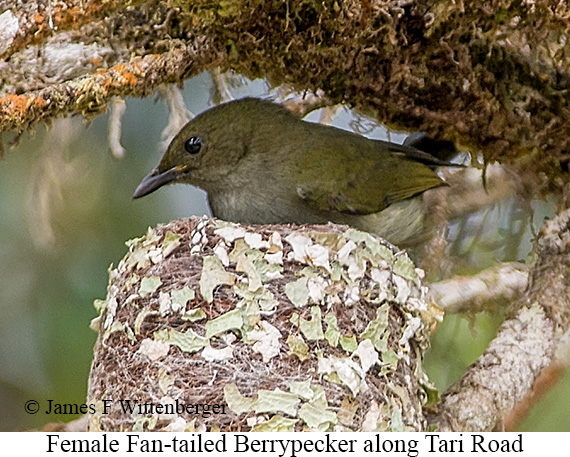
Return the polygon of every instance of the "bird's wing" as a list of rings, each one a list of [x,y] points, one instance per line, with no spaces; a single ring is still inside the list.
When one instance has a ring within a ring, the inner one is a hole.
[[[371,147],[365,144],[363,149],[351,144],[344,148],[342,154],[334,153],[321,148],[308,154],[306,159],[300,158],[299,163],[297,190],[298,196],[314,208],[324,211],[334,211],[353,214],[369,214],[381,211],[391,204],[410,198],[427,190],[444,184],[434,171],[422,163],[433,157],[418,150],[397,145],[395,149],[386,147],[392,143],[384,143],[382,150],[378,152],[378,145],[373,145],[377,150],[365,151]],[[420,157],[415,157],[416,150]]]

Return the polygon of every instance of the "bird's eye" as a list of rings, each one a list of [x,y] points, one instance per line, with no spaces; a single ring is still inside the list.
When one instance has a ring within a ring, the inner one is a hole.
[[[194,136],[195,137],[190,137],[184,144],[184,148],[186,152],[192,155],[193,155],[197,154],[200,150],[202,146],[202,140],[200,137]]]

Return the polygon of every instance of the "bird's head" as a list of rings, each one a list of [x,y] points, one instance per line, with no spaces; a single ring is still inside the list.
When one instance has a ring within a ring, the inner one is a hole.
[[[285,110],[280,106],[267,101],[251,98],[245,98],[214,107],[189,121],[173,139],[158,166],[149,173],[140,183],[132,197],[139,198],[153,192],[166,184],[177,183],[186,183],[195,185],[208,190],[208,187],[214,186],[233,172],[241,159],[248,154],[253,153],[250,147],[251,141],[262,124],[272,121],[272,110],[280,113]]]

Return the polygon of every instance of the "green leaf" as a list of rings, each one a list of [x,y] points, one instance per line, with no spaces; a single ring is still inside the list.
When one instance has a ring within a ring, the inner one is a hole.
[[[175,234],[169,230],[165,235],[162,244],[164,258],[165,257],[169,256],[176,248],[180,246],[180,235]]]
[[[390,348],[382,352],[381,356],[382,366],[380,372],[381,375],[392,373],[396,371],[399,359],[398,355]]]
[[[253,406],[254,411],[258,414],[261,413],[270,413],[279,411],[294,417],[297,412],[297,407],[300,402],[299,397],[295,394],[275,389],[274,391],[262,390],[258,390],[258,397]]]
[[[234,275],[226,271],[221,261],[218,256],[205,256],[203,259],[203,265],[199,283],[200,287],[200,293],[209,304],[213,301],[213,292],[216,287],[222,284],[233,285],[235,281]]]
[[[302,362],[309,359],[308,350],[309,349],[307,345],[303,340],[302,336],[298,335],[289,334],[289,335],[286,341],[290,349],[292,354],[296,355],[299,359]]]
[[[410,281],[418,281],[418,276],[415,270],[415,266],[411,260],[407,255],[401,255],[396,258],[393,267],[393,272],[398,275]]]
[[[309,379],[304,381],[293,381],[288,384],[290,392],[300,397],[303,401],[308,401],[312,400],[314,396],[314,392],[311,388],[311,382]]]
[[[325,315],[324,320],[327,325],[326,331],[324,335],[326,339],[332,347],[337,347],[339,340],[340,336],[340,332],[338,326],[338,322],[336,316],[334,312],[330,312]]]
[[[194,300],[195,296],[195,292],[187,286],[185,286],[181,289],[173,290],[170,292],[171,300],[173,304],[179,304],[183,309],[189,301]]]
[[[214,336],[225,332],[229,330],[238,330],[242,328],[243,325],[242,310],[237,308],[232,310],[206,323],[206,334],[205,338],[208,339]]]
[[[309,290],[307,285],[308,279],[307,277],[302,277],[295,281],[286,284],[284,290],[286,295],[293,305],[299,307],[303,306],[307,303],[309,296]]]
[[[318,407],[308,403],[304,403],[299,410],[298,417],[304,421],[309,427],[322,431],[329,431],[330,427],[338,422],[338,418],[334,412],[329,410]]]
[[[357,349],[358,344],[356,338],[356,336],[352,335],[349,336],[345,335],[341,335],[339,339],[340,344],[343,350],[351,354]]]
[[[171,344],[179,347],[182,351],[192,353],[198,351],[207,345],[208,339],[200,336],[190,329],[185,332],[179,332],[175,330],[170,330],[167,342]],[[156,332],[155,334],[155,340],[156,338]]]
[[[362,243],[372,256],[376,257],[378,261],[380,259],[385,260],[391,264],[394,259],[394,255],[389,248],[384,245],[375,237],[369,233],[350,228],[343,235],[345,239],[353,241],[358,244]]]
[[[323,408],[328,408],[328,403],[325,391],[322,385],[314,385],[310,387],[312,391],[313,391],[314,395],[313,399],[309,402],[314,406],[315,406]]]
[[[403,422],[402,414],[401,410],[395,410],[392,412],[391,419],[390,428],[392,432],[402,432],[406,431],[406,428]]]
[[[101,314],[101,312],[107,308],[107,300],[95,299],[93,304],[96,311],[100,314]]]
[[[158,287],[162,284],[160,277],[156,276],[146,277],[142,278],[139,289],[139,294],[142,298],[155,292]]]
[[[430,383],[421,383],[422,388],[426,392],[427,396],[427,400],[426,401],[425,406],[435,405],[439,403],[441,399],[439,393],[439,392],[434,386],[429,384]]]
[[[262,287],[262,283],[261,278],[255,267],[253,263],[249,258],[247,254],[244,253],[238,257],[236,265],[236,271],[246,273],[248,280],[248,290],[252,292],[256,291]]]
[[[387,349],[387,341],[383,338],[388,326],[389,309],[391,309],[387,303],[376,309],[376,318],[370,321],[363,333],[359,336],[361,340],[370,339],[374,346],[380,353]]]
[[[294,312],[289,321],[295,325],[298,325],[300,330],[307,340],[312,341],[324,339],[324,335],[322,330],[321,309],[317,306],[312,306],[311,309],[311,320],[307,320],[301,317],[296,313]]]
[[[250,398],[242,396],[239,391],[235,383],[231,383],[224,386],[223,392],[225,401],[231,411],[238,415],[244,413],[252,411],[252,407],[256,400],[255,398]]]

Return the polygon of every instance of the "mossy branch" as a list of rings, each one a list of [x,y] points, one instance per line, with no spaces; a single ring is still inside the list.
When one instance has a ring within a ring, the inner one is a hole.
[[[93,114],[103,112],[111,96],[148,96],[161,83],[178,82],[209,68],[233,69],[250,77],[265,77],[274,85],[288,84],[292,91],[321,90],[332,103],[346,103],[393,127],[424,131],[471,147],[488,159],[514,163],[542,177],[542,188],[557,187],[570,145],[569,75],[570,61],[568,26],[570,7],[564,2],[536,1],[531,4],[499,1],[491,5],[478,2],[430,1],[411,2],[402,7],[400,1],[291,2],[167,2],[163,1],[87,2],[78,0],[27,2],[23,10],[18,0],[4,0],[0,19],[11,26],[0,67],[0,131],[22,130],[39,121],[69,113]],[[92,62],[77,69],[77,59],[60,59],[59,79],[40,74],[23,75],[22,69],[31,58],[36,60],[35,68],[44,68],[46,51],[66,54],[72,45],[79,46],[86,61],[92,53]],[[121,67],[137,77],[137,83],[114,70]],[[141,62],[150,73],[136,71]]]

